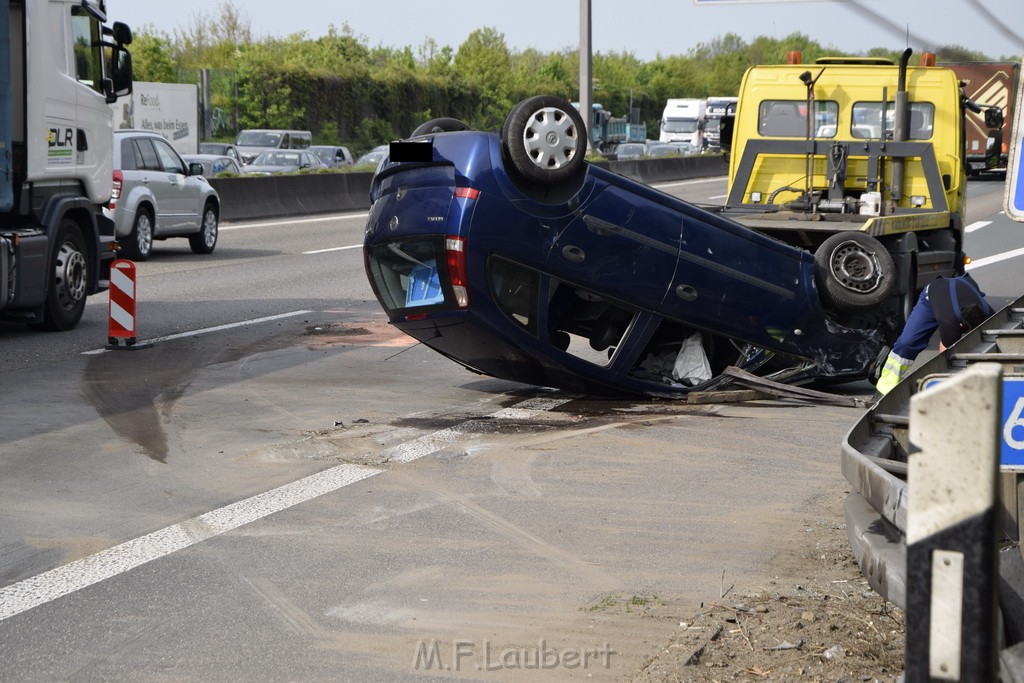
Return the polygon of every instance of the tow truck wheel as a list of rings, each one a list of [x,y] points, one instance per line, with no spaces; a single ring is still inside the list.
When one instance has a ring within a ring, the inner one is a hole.
[[[815,274],[820,296],[825,304],[839,311],[851,313],[864,311],[881,303],[891,294],[895,284],[895,266],[891,255],[878,240],[864,233],[850,231],[836,234],[825,240],[815,253]]]
[[[52,256],[49,273],[51,277],[44,306],[42,321],[32,326],[36,329],[46,331],[66,331],[74,328],[82,317],[85,308],[89,275],[85,244],[80,227],[71,218],[64,218],[57,231],[56,248]]]
[[[587,142],[585,124],[578,111],[566,100],[553,96],[536,96],[523,101],[512,110],[502,131],[502,144],[515,169],[527,179],[544,184],[555,184],[573,177],[584,166]]]
[[[431,119],[417,127],[411,134],[412,138],[425,135],[448,132],[466,131],[471,129],[467,124],[460,120],[448,117]]]

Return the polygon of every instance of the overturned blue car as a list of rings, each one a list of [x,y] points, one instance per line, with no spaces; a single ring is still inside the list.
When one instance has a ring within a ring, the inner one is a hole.
[[[814,255],[744,227],[738,223],[586,162],[585,126],[574,106],[558,97],[539,96],[523,101],[510,112],[500,134],[474,131],[455,119],[436,119],[421,126],[406,140],[394,144],[371,181],[372,206],[365,230],[364,255],[368,278],[391,323],[427,346],[474,371],[497,378],[595,395],[634,394],[677,397],[718,385],[723,371],[731,366],[759,375],[798,383],[816,379],[851,380],[867,378],[890,333],[874,324],[859,325],[823,307],[816,288]]]

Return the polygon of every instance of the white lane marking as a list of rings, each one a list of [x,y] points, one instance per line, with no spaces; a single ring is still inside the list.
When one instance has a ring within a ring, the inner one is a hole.
[[[711,196],[707,198],[711,200],[724,199],[728,197],[728,195],[718,195],[716,196]]]
[[[241,223],[230,223],[219,226],[219,231],[259,228],[275,228],[284,225],[312,223],[321,222],[342,220],[352,218],[365,218],[369,216],[369,213],[348,213],[344,214],[334,214],[322,217],[297,219],[269,219],[265,221]]]
[[[362,248],[363,244],[359,244],[355,245],[350,245],[346,246],[323,249],[301,252],[305,255],[312,255],[330,252]]]
[[[157,343],[182,338],[201,335],[225,330],[258,324],[311,313],[309,310],[301,310],[281,314],[227,324],[169,335],[146,340],[146,343]],[[84,352],[80,355],[98,355],[106,352],[110,349],[103,348]]]
[[[115,546],[0,589],[0,621],[123,573],[139,566],[294,506],[379,474],[384,470],[359,465],[343,464],[268,491]],[[392,462],[410,462],[443,449],[468,433],[463,428],[456,427],[438,431],[388,449],[385,453]],[[497,411],[487,416],[494,419],[526,419],[564,404],[573,399],[537,396]]]
[[[966,270],[971,270],[1021,256],[1024,256],[1024,248],[1023,248],[974,260],[966,266]]]
[[[384,470],[349,464],[343,464],[332,468],[121,544],[0,589],[0,621],[118,575],[146,563],[257,520],[378,474]]]
[[[386,462],[408,463],[428,455],[442,450],[465,437],[467,433],[466,423],[450,428],[446,428],[390,448],[385,451]],[[571,398],[556,398],[536,397],[521,402],[511,407],[494,412],[487,417],[494,419],[526,419],[540,412],[548,411],[572,400]]]
[[[991,221],[977,221],[970,224],[965,227],[965,232],[972,232],[987,226],[993,222]]]
[[[672,187],[693,185],[716,182],[720,182],[726,179],[726,176],[714,176],[716,177],[711,177],[681,181],[660,183],[655,183],[650,186],[658,188],[667,187]]]

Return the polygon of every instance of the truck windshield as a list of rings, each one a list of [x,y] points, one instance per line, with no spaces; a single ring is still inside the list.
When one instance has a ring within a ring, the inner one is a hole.
[[[852,137],[862,139],[879,139],[882,128],[883,106],[881,102],[861,102],[853,104],[851,132]],[[926,140],[932,137],[935,114],[934,104],[927,102],[912,102],[910,106],[908,140]],[[888,102],[885,107],[885,139],[892,139],[893,135],[895,114],[894,103]]]
[[[666,119],[662,125],[662,131],[673,133],[692,133],[697,131],[698,127],[698,123],[696,119]]]

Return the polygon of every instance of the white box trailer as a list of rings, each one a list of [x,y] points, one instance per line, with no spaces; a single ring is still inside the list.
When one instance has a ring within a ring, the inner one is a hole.
[[[197,154],[199,142],[199,120],[198,87],[193,84],[142,82],[135,82],[132,96],[112,105],[114,110],[114,128],[119,129],[138,129],[158,133],[170,142],[180,154]]]

